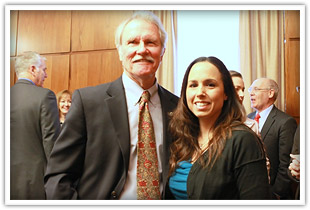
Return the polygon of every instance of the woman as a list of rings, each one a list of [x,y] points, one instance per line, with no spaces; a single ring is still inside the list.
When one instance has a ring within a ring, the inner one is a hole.
[[[233,82],[237,95],[240,104],[243,104],[244,96],[244,92],[245,88],[243,78],[241,74],[240,73],[233,70],[230,70],[229,72],[231,76]],[[259,131],[258,123],[254,120],[247,117],[246,116],[246,121],[245,119],[244,124],[248,126],[251,129],[260,137],[261,137],[261,135]],[[270,162],[268,157],[266,155],[266,165],[268,173],[268,178],[270,184]],[[264,147],[265,153],[266,151]],[[264,144],[263,142],[262,144]]]
[[[241,74],[240,73],[233,70],[231,70],[229,71],[238,97],[240,103],[243,104],[244,96],[244,92],[245,88],[243,78]],[[258,124],[256,121],[247,117],[244,123],[250,128],[259,136],[260,136]]]
[[[62,125],[64,123],[65,119],[70,107],[71,107],[71,101],[72,95],[70,91],[68,90],[63,90],[59,92],[58,91],[56,98],[57,96],[57,101],[59,113],[60,124]]]
[[[239,102],[229,73],[224,64],[218,59],[214,57],[200,57],[192,62],[189,66],[185,74],[182,86],[181,97],[177,108],[172,114],[172,118],[170,124],[170,128],[175,139],[171,146],[169,188],[167,186],[166,199],[227,199],[270,199],[271,197],[267,174],[266,163],[266,159],[262,144],[258,137],[255,133],[242,123],[245,119],[245,112],[243,107]]]

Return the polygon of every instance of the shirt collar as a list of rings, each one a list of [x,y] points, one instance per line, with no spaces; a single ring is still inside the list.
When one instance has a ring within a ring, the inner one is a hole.
[[[273,104],[271,105],[267,108],[259,113],[260,116],[263,121],[265,121],[272,109],[274,105]],[[256,114],[258,113],[257,111]]]
[[[19,78],[19,80],[25,80],[30,81],[34,86],[35,84],[31,79],[25,78]]]
[[[124,72],[123,71],[122,78],[122,79],[125,91],[127,97],[127,101],[131,104],[135,105],[140,102],[139,101],[142,94],[145,90],[134,81],[128,77],[126,73]],[[151,96],[150,98],[150,102],[153,103],[153,97],[156,93],[158,90],[158,86],[157,79],[154,84],[151,88],[147,89],[149,92]]]

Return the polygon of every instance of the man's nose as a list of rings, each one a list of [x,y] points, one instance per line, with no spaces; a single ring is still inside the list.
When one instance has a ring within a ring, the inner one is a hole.
[[[142,41],[140,41],[137,51],[138,54],[139,52],[139,54],[147,52],[147,49],[144,42]]]

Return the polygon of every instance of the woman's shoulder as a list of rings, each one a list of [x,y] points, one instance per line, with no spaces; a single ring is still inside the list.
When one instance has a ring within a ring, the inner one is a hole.
[[[232,131],[231,143],[233,143],[236,147],[237,145],[244,146],[251,145],[255,144],[255,145],[259,144],[260,140],[256,133],[253,132],[250,128],[245,125],[240,125],[242,126],[239,126]]]

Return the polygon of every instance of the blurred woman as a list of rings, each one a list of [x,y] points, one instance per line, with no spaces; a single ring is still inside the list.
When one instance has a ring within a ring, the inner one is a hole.
[[[238,97],[240,103],[243,104],[244,97],[244,93],[245,87],[242,75],[238,72],[233,70],[231,70],[229,71]],[[249,127],[259,136],[260,136],[258,124],[256,121],[247,117],[245,122],[244,123]]]
[[[243,104],[244,97],[244,93],[245,87],[242,75],[238,72],[233,70],[230,70],[229,72],[231,76],[236,92],[240,103]],[[259,131],[258,123],[254,120],[247,117],[244,123],[246,125],[250,128],[261,138],[261,135]],[[268,173],[268,178],[270,183],[270,162],[268,157],[266,155],[266,165]],[[265,150],[265,147],[264,148]],[[266,150],[265,151],[266,153]]]
[[[170,167],[170,175],[165,199],[213,199],[217,200],[242,199],[270,199],[271,197],[267,174],[265,153],[261,142],[258,137],[253,131],[243,124],[245,117],[245,110],[238,100],[232,80],[228,71],[224,64],[218,59],[214,57],[200,57],[193,61],[189,66],[185,74],[182,86],[181,95],[177,109],[172,114],[172,118],[170,124],[170,129],[175,139],[171,146]]]
[[[56,96],[57,97],[57,101],[59,113],[60,123],[62,125],[64,123],[65,119],[70,107],[71,107],[71,101],[72,95],[70,91],[68,90],[63,90],[59,92],[58,92]]]

